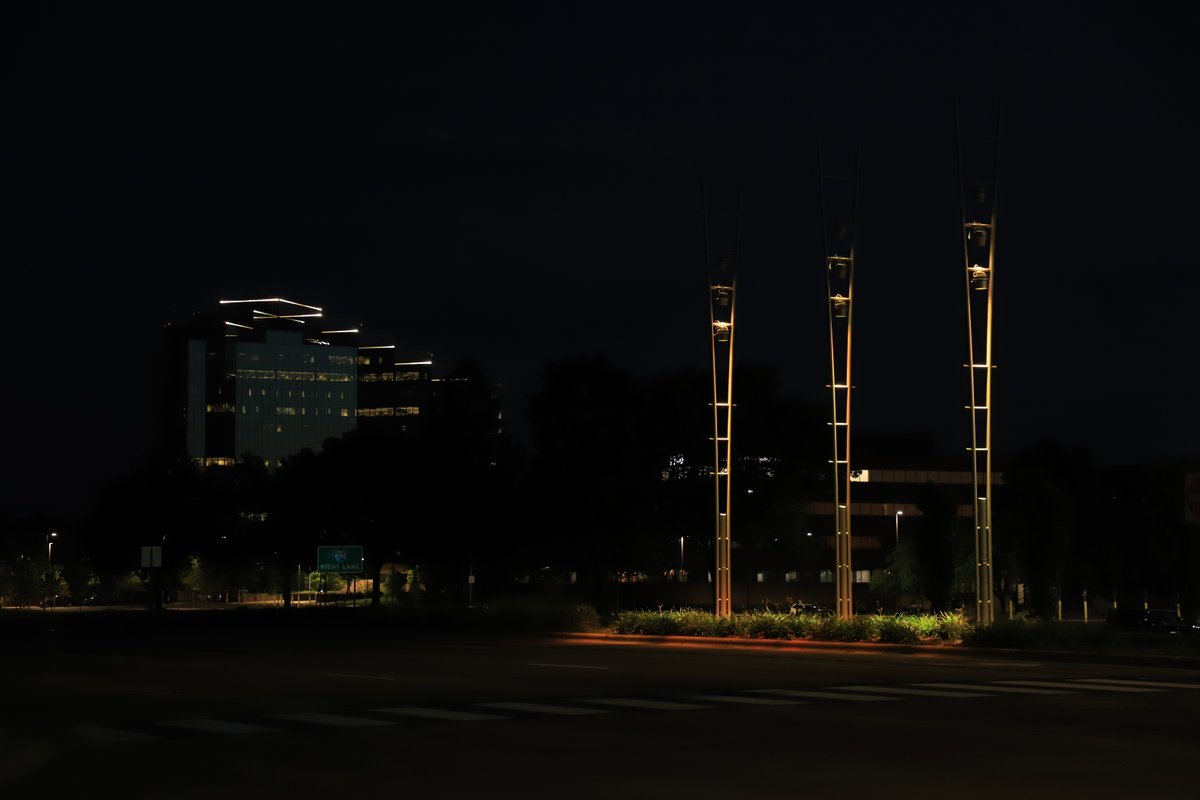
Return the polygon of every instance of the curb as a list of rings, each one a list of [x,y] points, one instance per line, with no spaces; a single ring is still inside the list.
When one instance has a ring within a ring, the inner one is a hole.
[[[622,646],[659,645],[700,649],[732,649],[776,651],[805,651],[907,655],[944,655],[974,658],[980,657],[1021,660],[1100,663],[1137,666],[1153,666],[1200,669],[1200,657],[1187,655],[1152,654],[972,647],[955,644],[898,644],[871,642],[845,642],[799,639],[753,639],[734,637],[714,637],[671,635],[647,635],[604,633],[565,633],[555,634],[560,639]]]

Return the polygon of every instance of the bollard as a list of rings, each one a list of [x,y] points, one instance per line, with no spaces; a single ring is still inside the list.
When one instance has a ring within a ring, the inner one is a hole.
[[[1060,597],[1057,601],[1057,619],[1060,623],[1062,620],[1062,601]]]

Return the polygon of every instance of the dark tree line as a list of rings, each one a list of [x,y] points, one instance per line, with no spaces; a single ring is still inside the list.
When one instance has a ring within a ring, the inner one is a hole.
[[[202,563],[210,591],[222,596],[240,589],[282,592],[288,602],[295,576],[313,567],[318,545],[362,544],[376,604],[385,564],[418,567],[433,596],[462,600],[469,570],[492,592],[562,590],[607,606],[606,587],[625,574],[664,575],[682,568],[702,581],[712,562],[713,512],[711,376],[697,370],[640,378],[604,358],[583,356],[548,364],[526,410],[533,441],[528,454],[496,429],[497,405],[491,385],[477,365],[465,361],[441,384],[418,429],[391,436],[355,432],[294,455],[273,471],[252,455],[231,467],[202,470],[186,459],[155,458],[101,489],[89,517],[71,526],[45,519],[0,520],[0,596],[28,598],[46,592],[45,531],[61,528],[52,584],[73,596],[128,600],[147,590],[137,556],[142,545],[163,547],[162,590],[170,594]],[[996,490],[995,564],[1002,601],[1023,584],[1029,609],[1050,616],[1057,600],[1083,591],[1140,601],[1143,590],[1194,609],[1200,547],[1182,519],[1182,486],[1178,469],[1101,468],[1082,450],[1041,442],[1003,463],[1005,483]],[[748,365],[740,367],[735,420],[735,586],[754,583],[754,572],[826,559],[816,537],[807,537],[806,506],[829,495],[824,412],[780,391],[774,371]],[[909,597],[937,610],[955,607],[973,587],[973,546],[969,521],[957,516],[958,497],[931,483],[914,498],[920,514],[905,519],[906,534],[874,587],[880,596]]]

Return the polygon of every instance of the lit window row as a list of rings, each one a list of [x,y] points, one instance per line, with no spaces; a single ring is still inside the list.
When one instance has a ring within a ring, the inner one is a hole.
[[[852,570],[853,582],[856,584],[869,584],[871,577],[871,570]],[[834,583],[834,570],[821,570],[819,573],[819,583]]]
[[[420,411],[419,407],[407,406],[409,407],[389,407],[359,408],[356,414],[360,417],[381,417],[410,416],[419,415]]]
[[[206,405],[206,411],[209,413],[234,413],[236,410],[234,405],[229,403],[211,403]]]
[[[421,376],[418,371],[402,371],[398,372],[364,373],[358,379],[363,382],[377,382],[410,381],[419,380]]]

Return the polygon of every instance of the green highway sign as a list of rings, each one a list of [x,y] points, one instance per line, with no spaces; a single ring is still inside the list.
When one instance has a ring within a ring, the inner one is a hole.
[[[361,573],[363,569],[363,548],[359,546],[323,546],[318,548],[317,559],[317,568],[318,572],[343,573]]]

